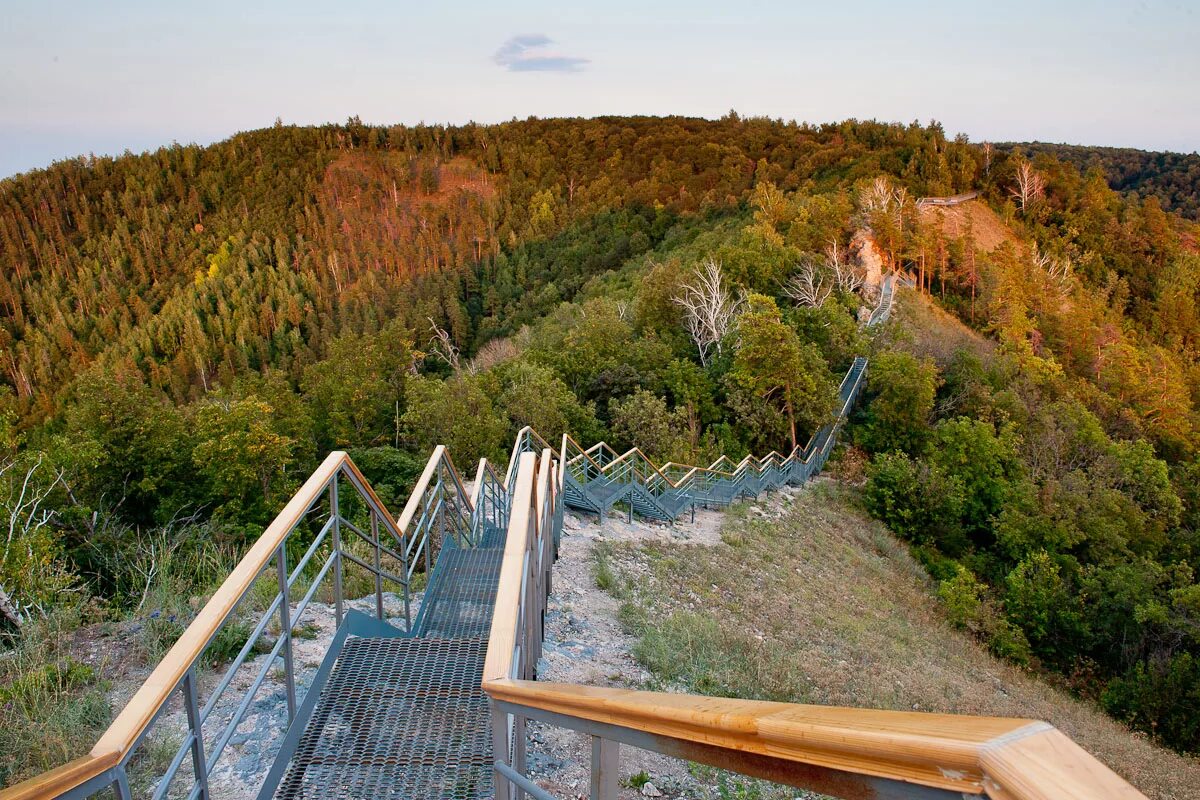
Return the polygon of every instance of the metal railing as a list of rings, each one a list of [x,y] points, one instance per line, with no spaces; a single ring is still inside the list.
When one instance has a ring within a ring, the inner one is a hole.
[[[496,800],[516,800],[526,795],[539,800],[555,800],[553,795],[527,775],[529,719],[587,734],[591,742],[590,797],[594,800],[617,800],[621,744],[837,797],[946,799],[983,795],[998,800],[1136,800],[1143,795],[1052,726],[1032,720],[814,706],[537,682],[530,679],[541,648],[542,623],[549,590],[550,543],[561,500],[556,493],[554,453],[521,454],[511,489],[512,510],[482,682],[490,699]]]
[[[585,450],[566,436],[561,451],[565,460],[565,474],[573,482],[565,499],[566,503],[604,515],[606,508],[619,500],[628,499],[630,520],[636,509],[664,519],[672,519],[699,506],[725,506],[743,497],[757,496],[760,492],[787,484],[802,484],[820,472],[837,442],[837,436],[865,385],[867,361],[860,357],[854,361],[838,388],[839,404],[833,421],[814,432],[806,444],[795,448],[786,456],[774,451],[760,459],[749,454],[736,464],[723,455],[706,468],[670,462],[659,467],[637,447],[619,455],[603,441]]]
[[[482,539],[484,521],[501,531],[507,526],[507,494],[486,465],[481,464],[476,491],[485,513],[472,515],[473,505],[444,447],[435,449],[399,521],[395,521],[346,452],[331,453],[265,530],[86,756],[1,792],[3,800],[52,797],[83,798],[110,787],[118,800],[130,799],[130,766],[176,696],[182,700],[186,730],[164,774],[152,783],[151,799],[170,797],[209,798],[210,777],[267,678],[281,664],[289,725],[296,715],[298,700],[293,644],[295,633],[320,591],[332,602],[335,624],[341,626],[345,611],[345,571],[361,567],[373,581],[375,617],[385,623],[385,582],[397,588],[403,599],[403,629],[412,630],[411,585],[417,571],[429,570],[441,542],[451,535],[466,547]],[[201,698],[197,679],[208,647],[226,627],[248,615],[257,621],[207,697]],[[231,703],[221,704],[240,672],[269,647],[246,689]],[[262,609],[249,609],[248,598],[263,595],[254,588],[269,583],[274,587],[273,597]],[[186,778],[191,785],[175,786]]]

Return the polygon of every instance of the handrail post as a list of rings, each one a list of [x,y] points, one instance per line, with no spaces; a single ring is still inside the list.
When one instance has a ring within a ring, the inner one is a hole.
[[[380,622],[384,621],[383,592],[381,558],[381,546],[378,515],[373,506],[370,511],[370,528],[372,537],[374,541],[374,557],[375,579],[376,602],[377,618]]]
[[[295,719],[296,703],[292,633],[288,575],[285,543],[281,542],[276,552],[277,572],[280,600],[280,635],[285,638],[283,652],[289,725]]]
[[[501,764],[508,765],[510,759],[508,714],[500,710],[498,703],[491,701],[491,708],[493,757],[497,765]],[[514,787],[512,782],[498,769],[493,771],[495,800],[509,800],[513,797]]]
[[[128,782],[127,773],[123,767],[119,767],[117,775],[112,785],[112,792],[116,800],[132,800],[132,796]]]
[[[205,757],[203,732],[199,709],[195,667],[193,665],[185,675],[183,682],[183,694],[188,724],[192,737],[192,758],[195,782],[199,789],[198,800],[209,800],[208,772]],[[130,797],[127,785],[123,786],[118,782],[118,793],[123,791],[126,797]],[[120,778],[125,778],[123,772]]]
[[[527,751],[526,720],[525,716],[515,716],[513,730],[513,749],[512,768],[521,775],[526,775],[527,767],[526,755]],[[526,793],[519,785],[514,787],[516,799],[521,800],[526,797]]]
[[[590,800],[617,800],[618,794],[619,759],[619,743],[593,734],[591,738],[591,751]]]
[[[335,472],[330,481],[329,492],[330,511],[333,521],[333,526],[331,532],[334,564],[335,626],[340,628],[343,620],[343,578],[342,549],[340,510],[338,491],[338,479],[340,472]]]

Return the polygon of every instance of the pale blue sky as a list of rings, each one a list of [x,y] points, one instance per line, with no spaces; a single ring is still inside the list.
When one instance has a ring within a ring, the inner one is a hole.
[[[515,117],[617,114],[758,115],[819,122],[855,117],[905,121],[939,119],[951,133],[964,132],[974,140],[1045,140],[1187,151],[1200,150],[1200,0],[1123,2],[893,2],[613,1],[603,3],[497,2],[228,2],[0,0],[0,177],[79,154],[146,150],[173,141],[206,143],[274,122],[317,123],[358,115],[368,123],[498,121]]]

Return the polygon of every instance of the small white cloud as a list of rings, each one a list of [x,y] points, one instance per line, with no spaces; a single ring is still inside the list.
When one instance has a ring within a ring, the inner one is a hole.
[[[533,34],[516,35],[507,40],[494,54],[493,61],[509,71],[518,72],[546,71],[553,72],[580,72],[590,59],[562,55],[550,49],[554,42],[547,35]]]

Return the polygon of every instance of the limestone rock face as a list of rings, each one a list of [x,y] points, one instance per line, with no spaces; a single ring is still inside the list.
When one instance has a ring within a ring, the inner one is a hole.
[[[883,255],[870,232],[865,229],[859,229],[854,235],[851,242],[851,253],[864,275],[863,289],[864,297],[877,296],[882,285],[885,268],[885,264]]]

